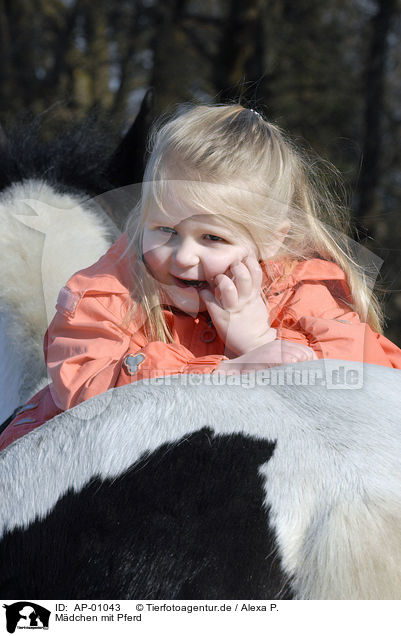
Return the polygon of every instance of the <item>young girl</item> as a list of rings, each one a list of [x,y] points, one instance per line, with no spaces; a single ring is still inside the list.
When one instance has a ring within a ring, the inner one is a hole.
[[[152,150],[144,179],[141,204],[127,225],[127,230],[98,262],[73,276],[59,294],[56,313],[45,336],[44,351],[51,383],[22,408],[0,437],[0,449],[61,412],[112,387],[124,385],[147,377],[183,373],[202,373],[240,371],[317,358],[333,358],[367,362],[401,369],[401,351],[381,334],[381,313],[376,299],[370,293],[363,270],[357,266],[340,237],[348,226],[346,217],[326,191],[324,181],[278,129],[253,110],[237,105],[192,107],[163,125],[152,137]]]

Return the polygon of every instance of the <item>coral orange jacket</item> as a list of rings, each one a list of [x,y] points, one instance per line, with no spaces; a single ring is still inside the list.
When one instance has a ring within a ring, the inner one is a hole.
[[[174,343],[148,342],[141,321],[132,321],[127,329],[121,326],[131,283],[127,239],[124,233],[97,263],[75,274],[60,292],[56,307],[57,311],[44,338],[44,352],[51,383],[36,394],[0,435],[0,450],[16,439],[58,414],[112,387],[120,386],[151,376],[181,373],[209,373],[217,367],[222,359],[226,359],[224,342],[219,338],[207,314],[201,313],[195,318],[181,312],[165,309],[166,318],[174,336]],[[283,277],[279,263],[262,263],[263,277],[262,290],[268,302],[271,326],[277,328],[277,337],[311,346],[319,358],[330,358],[365,362],[401,369],[401,350],[383,336],[375,332],[365,323],[341,299],[350,298],[344,272],[336,264],[319,259],[295,263],[290,274]]]

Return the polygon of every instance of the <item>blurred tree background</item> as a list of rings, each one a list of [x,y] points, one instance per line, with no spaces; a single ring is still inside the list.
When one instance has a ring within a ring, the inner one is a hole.
[[[257,109],[335,164],[343,174],[359,241],[384,260],[379,283],[389,292],[384,297],[386,314],[389,322],[386,334],[401,346],[401,148],[400,144],[401,112],[401,67],[400,62],[401,0],[161,0],[0,0],[0,122],[4,125],[13,124],[21,112],[39,114],[52,109],[46,134],[53,135],[68,122],[82,118],[95,106],[120,134],[135,117],[146,88],[154,87],[155,116],[171,111],[181,101],[215,103],[232,98]]]

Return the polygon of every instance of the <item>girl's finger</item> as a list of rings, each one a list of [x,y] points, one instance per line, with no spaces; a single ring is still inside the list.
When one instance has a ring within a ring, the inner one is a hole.
[[[294,358],[293,362],[294,361],[300,362],[310,360],[318,359],[314,351],[309,347],[301,345],[294,343],[287,343],[283,350],[283,354],[290,357]]]
[[[244,259],[244,263],[248,269],[250,273],[252,280],[254,288],[258,291],[260,291],[262,285],[263,273],[259,263],[255,256],[249,255]]]
[[[198,291],[200,296],[205,303],[208,311],[211,317],[219,315],[219,312],[222,312],[222,308],[219,300],[214,293],[207,289]]]
[[[233,280],[232,280],[227,276],[223,274],[219,274],[214,279],[216,286],[215,290],[215,295],[219,296],[219,301],[222,307],[226,310],[235,310],[238,305],[238,294],[236,286]]]
[[[252,295],[253,287],[253,282],[251,274],[247,266],[243,262],[239,262],[239,261],[232,264],[230,270],[232,274],[232,279],[236,287],[239,301],[246,299]]]

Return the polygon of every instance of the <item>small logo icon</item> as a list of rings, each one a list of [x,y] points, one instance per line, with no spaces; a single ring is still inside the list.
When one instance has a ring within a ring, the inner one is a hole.
[[[136,355],[128,354],[124,361],[125,368],[129,375],[134,375],[138,370],[141,365],[145,359],[145,354],[138,354]]]
[[[35,603],[28,601],[22,601],[8,605],[4,604],[3,606],[6,611],[6,623],[7,631],[12,634],[14,633],[16,629],[48,629],[49,619],[51,612],[45,608]]]

